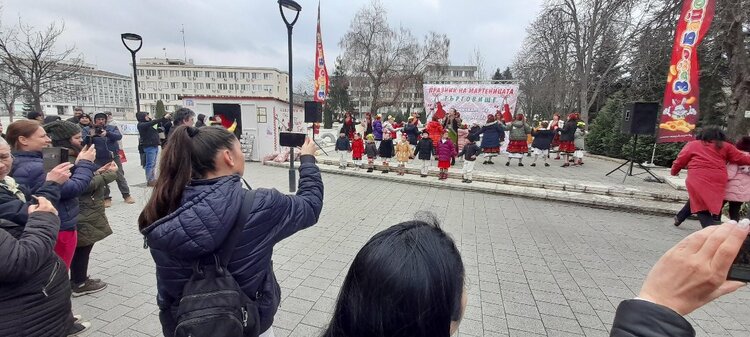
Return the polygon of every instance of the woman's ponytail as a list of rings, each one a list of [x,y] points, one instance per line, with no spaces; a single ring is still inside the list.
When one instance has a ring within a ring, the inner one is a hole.
[[[143,229],[160,219],[173,212],[180,207],[185,187],[190,184],[191,180],[204,178],[205,174],[216,169],[214,160],[218,152],[227,149],[232,149],[237,139],[233,134],[221,127],[210,127],[198,128],[187,126],[179,126],[172,131],[164,148],[159,165],[158,176],[152,195],[138,219],[139,228]]]
[[[140,229],[144,228],[177,209],[181,202],[181,197],[185,187],[189,184],[192,177],[192,166],[191,159],[193,148],[190,129],[198,130],[192,127],[184,126],[179,126],[170,133],[167,143],[162,152],[162,156],[158,168],[158,176],[150,199],[138,219]]]

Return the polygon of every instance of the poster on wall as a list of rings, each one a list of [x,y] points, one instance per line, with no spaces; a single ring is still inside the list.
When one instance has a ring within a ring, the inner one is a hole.
[[[509,110],[511,114],[515,114],[519,91],[519,84],[424,84],[424,91],[425,109],[428,119],[441,107],[445,111],[455,108],[461,115],[463,121],[469,124],[476,122],[481,125],[485,123],[488,115]]]
[[[697,48],[705,36],[712,21],[715,9],[715,0],[684,0],[681,15],[678,22],[667,81],[659,127],[657,143],[680,142],[694,140],[693,131],[699,118],[699,63]]]

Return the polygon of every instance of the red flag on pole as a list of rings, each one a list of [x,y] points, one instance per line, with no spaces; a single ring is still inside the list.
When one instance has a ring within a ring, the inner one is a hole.
[[[694,137],[692,133],[698,120],[699,114],[699,62],[697,52],[697,48],[707,33],[715,12],[715,0],[684,0],[681,14],[677,27],[663,104],[663,110],[660,120],[657,142],[662,143],[691,141]]]
[[[316,53],[315,72],[314,76],[315,82],[314,89],[315,87],[314,100],[322,103],[327,99],[329,83],[329,78],[325,62],[320,21],[320,1],[318,7],[317,29],[316,40],[317,38],[316,47]]]

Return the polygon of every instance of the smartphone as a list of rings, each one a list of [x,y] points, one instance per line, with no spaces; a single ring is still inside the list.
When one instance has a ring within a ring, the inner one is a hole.
[[[69,161],[69,149],[62,147],[49,147],[42,150],[43,156],[43,165],[45,172],[50,172],[52,169],[60,164],[65,163]]]
[[[730,269],[727,279],[737,281],[750,282],[750,235],[745,240],[741,248]]]
[[[304,133],[285,132],[281,132],[279,138],[281,146],[286,147],[300,147],[304,145],[307,135]]]

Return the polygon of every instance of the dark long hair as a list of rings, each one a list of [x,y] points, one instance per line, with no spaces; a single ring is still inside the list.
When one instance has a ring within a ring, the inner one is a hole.
[[[171,134],[163,153],[159,166],[159,174],[151,197],[138,218],[139,229],[143,229],[159,219],[176,210],[180,205],[184,189],[192,179],[202,179],[207,172],[215,170],[215,158],[217,153],[226,149],[232,149],[237,140],[235,136],[224,128],[213,127],[199,128],[185,126],[179,126]]]
[[[452,321],[460,321],[462,314],[462,298],[464,286],[464,268],[460,254],[453,240],[436,224],[415,220],[395,225],[377,234],[368,241],[355,257],[342,286],[331,322],[322,337],[373,337],[378,336],[449,337]]]
[[[720,127],[714,126],[706,126],[701,129],[696,135],[696,139],[705,142],[712,142],[717,149],[721,149],[724,142],[728,139],[725,133]]]

